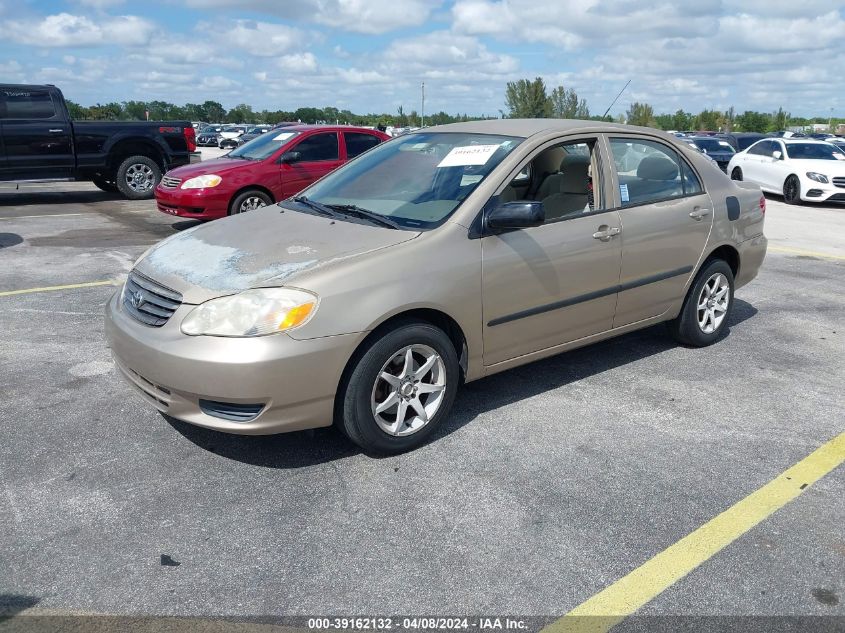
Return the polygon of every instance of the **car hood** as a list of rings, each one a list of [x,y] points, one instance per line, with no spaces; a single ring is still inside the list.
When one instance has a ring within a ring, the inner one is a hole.
[[[181,166],[168,172],[168,175],[174,177],[184,180],[194,177],[207,174],[219,174],[250,166],[255,162],[243,159],[235,159],[223,157],[208,160],[204,160],[198,163]]]
[[[136,271],[182,294],[184,303],[194,304],[250,288],[295,284],[296,276],[318,267],[401,243],[417,237],[420,233],[346,221],[269,206],[244,214],[218,220],[189,229],[168,238],[150,249],[136,264]]]
[[[814,172],[823,174],[829,177],[841,177],[845,176],[845,160],[823,160],[791,159],[790,162],[794,169],[803,175],[807,172]]]

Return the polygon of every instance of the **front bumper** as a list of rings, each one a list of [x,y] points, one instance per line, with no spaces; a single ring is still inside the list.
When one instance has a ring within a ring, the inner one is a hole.
[[[219,188],[183,190],[179,188],[166,188],[160,183],[155,190],[155,197],[158,210],[169,215],[199,219],[213,219],[227,216],[230,195],[228,191],[224,191]]]
[[[180,330],[180,323],[194,305],[182,305],[164,326],[156,329],[139,323],[121,309],[118,291],[106,305],[105,334],[116,364],[125,380],[151,405],[167,415],[198,426],[236,434],[271,434],[327,426],[332,424],[335,394],[344,368],[364,334],[351,334],[303,340],[296,340],[285,334],[251,338],[231,338],[183,335]],[[237,405],[263,405],[258,415],[247,421],[240,422],[211,415],[201,401]]]
[[[845,187],[838,186],[832,183],[818,183],[807,178],[802,180],[801,185],[801,199],[810,202],[830,202],[841,203],[845,202]]]

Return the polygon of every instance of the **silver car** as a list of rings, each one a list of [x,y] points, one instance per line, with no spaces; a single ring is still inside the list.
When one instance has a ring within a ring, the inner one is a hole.
[[[767,249],[763,232],[765,201],[758,186],[730,180],[701,155],[667,134],[650,129],[602,123],[544,119],[479,121],[427,128],[379,145],[282,203],[183,231],[154,246],[139,259],[122,289],[107,303],[106,334],[118,368],[144,399],[165,414],[193,424],[232,433],[269,434],[335,424],[368,452],[404,452],[424,442],[448,416],[459,384],[664,321],[681,344],[701,347],[717,341],[729,325],[735,290],[755,278]]]

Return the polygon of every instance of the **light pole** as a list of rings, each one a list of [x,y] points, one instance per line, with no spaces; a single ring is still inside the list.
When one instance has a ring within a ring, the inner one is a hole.
[[[425,85],[423,81],[421,84],[421,127],[425,127],[425,122],[424,124],[425,116]]]
[[[830,110],[830,114],[828,127],[828,131],[829,133],[833,133],[832,123],[832,119],[833,107],[831,107]]]

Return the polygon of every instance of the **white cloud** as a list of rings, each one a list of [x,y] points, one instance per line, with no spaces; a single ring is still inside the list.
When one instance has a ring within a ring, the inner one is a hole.
[[[125,3],[125,0],[75,0],[80,5],[96,9],[103,10],[121,5]]]
[[[188,0],[188,5],[196,8],[213,9],[231,8],[241,11],[249,11],[301,21],[308,21],[347,31],[372,34],[384,33],[395,29],[423,24],[433,10],[442,6],[442,0],[299,0],[295,2],[281,2],[277,0]]]
[[[152,22],[137,16],[107,16],[95,21],[89,17],[65,13],[46,16],[39,20],[4,20],[0,27],[0,34],[12,41],[25,45],[41,47],[86,47],[113,44],[128,46],[141,46],[149,42],[155,28]]]
[[[231,27],[225,28],[227,23],[211,25],[200,23],[197,28],[200,32],[206,33],[210,32],[212,27],[216,37],[253,55],[264,57],[272,57],[289,51],[302,45],[306,37],[302,31],[285,25],[247,20],[235,20]]]

